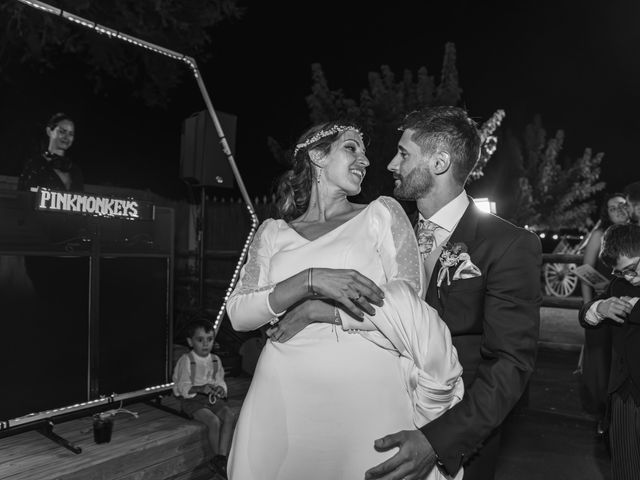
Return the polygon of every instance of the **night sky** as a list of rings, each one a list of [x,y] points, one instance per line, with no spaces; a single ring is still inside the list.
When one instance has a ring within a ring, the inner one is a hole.
[[[639,127],[640,43],[640,3],[634,0],[605,2],[411,2],[398,0],[381,7],[362,2],[291,2],[288,9],[278,2],[242,2],[248,8],[243,18],[220,25],[213,34],[212,61],[199,65],[215,108],[239,116],[235,158],[251,196],[269,193],[273,178],[282,171],[265,144],[270,135],[287,147],[309,124],[305,95],[310,93],[312,63],[320,63],[332,89],[342,89],[352,99],[367,85],[367,73],[387,64],[399,77],[406,68],[415,73],[423,65],[438,80],[446,41],[455,43],[463,102],[472,116],[482,123],[499,107],[507,112],[502,127],[518,133],[539,113],[549,134],[563,128],[566,138],[563,154],[575,159],[587,147],[606,154],[601,178],[607,182],[607,190],[619,189],[632,180],[640,180],[640,168],[637,153]],[[94,96],[72,63],[40,75],[32,75],[3,89],[0,134],[4,139],[7,161],[2,162],[0,174],[16,175],[28,147],[36,144],[40,127],[54,111],[65,110],[76,119],[78,134],[71,152],[83,166],[88,183],[103,183],[151,190],[164,195],[178,197],[185,193],[179,170],[180,125],[185,117],[204,108],[194,81],[188,76],[167,107],[151,109],[129,95],[125,86],[106,95]],[[386,163],[391,159],[369,159]]]

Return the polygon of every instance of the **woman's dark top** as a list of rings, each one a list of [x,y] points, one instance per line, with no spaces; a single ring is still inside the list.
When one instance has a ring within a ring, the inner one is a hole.
[[[55,168],[68,172],[71,178],[70,191],[84,191],[84,181],[82,173],[79,167],[72,162],[68,157],[60,156],[45,151],[43,154],[32,158],[27,161],[19,178],[18,183],[18,190],[28,191],[31,187],[43,187],[63,191],[67,190],[65,185],[54,169]]]

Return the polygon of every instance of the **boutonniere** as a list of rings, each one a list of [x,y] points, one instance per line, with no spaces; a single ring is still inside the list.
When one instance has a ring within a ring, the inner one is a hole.
[[[468,252],[468,247],[462,242],[457,242],[452,244],[448,243],[442,247],[442,251],[439,258],[440,266],[437,279],[437,283],[438,289],[446,277],[447,285],[451,285],[451,281],[476,277],[481,275],[479,268],[471,262]],[[450,271],[450,267],[457,267],[451,279]]]

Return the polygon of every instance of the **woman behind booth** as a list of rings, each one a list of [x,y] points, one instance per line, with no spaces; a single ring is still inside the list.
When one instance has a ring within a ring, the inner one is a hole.
[[[12,394],[0,404],[0,419],[11,418],[87,400],[87,372],[88,352],[87,348],[90,287],[89,281],[90,263],[88,254],[73,255],[74,246],[81,243],[85,218],[79,215],[36,210],[33,202],[34,194],[22,192],[16,195],[21,209],[16,211],[25,233],[19,232],[21,251],[6,257],[12,262],[11,269],[5,268],[5,282],[0,285],[3,320],[2,338],[29,338],[29,354],[23,355],[23,349],[5,342],[0,359],[2,366],[20,357],[20,368],[9,369],[3,376],[3,384]],[[34,146],[40,151],[26,161],[18,180],[18,190],[29,192],[30,188],[41,187],[63,191],[84,191],[83,174],[66,153],[74,142],[75,124],[65,113],[57,113],[51,117],[44,127],[45,141]],[[23,372],[37,372],[37,395],[31,376]],[[10,281],[17,277],[21,279],[20,285]]]
[[[41,306],[44,310],[53,308],[50,303],[55,301],[56,296],[51,285],[51,278],[57,278],[61,269],[65,271],[70,269],[69,263],[57,256],[55,252],[62,248],[81,243],[80,239],[86,236],[86,220],[81,216],[57,212],[43,212],[33,211],[25,214],[29,218],[28,222],[34,225],[34,238],[38,238],[39,243],[37,249],[43,252],[54,252],[47,255],[34,255],[24,256],[25,267]],[[84,179],[80,168],[75,164],[67,153],[68,149],[73,145],[75,134],[75,123],[66,113],[56,113],[48,121],[45,127],[46,139],[39,152],[26,161],[18,180],[18,190],[28,191],[32,188],[41,187],[61,191],[84,192]],[[34,210],[32,204],[25,204],[25,209]]]
[[[72,146],[75,134],[75,125],[72,119],[64,113],[56,113],[47,122],[45,130],[48,140],[47,148],[40,154],[28,159],[18,180],[18,190],[28,190],[33,187],[44,187],[56,190],[73,191],[84,191],[84,180],[81,170],[67,154],[67,150]]]

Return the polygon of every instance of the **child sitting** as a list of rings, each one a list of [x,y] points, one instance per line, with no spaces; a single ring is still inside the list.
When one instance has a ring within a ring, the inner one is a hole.
[[[597,328],[604,324],[611,325],[612,358],[608,388],[609,433],[612,471],[612,480],[640,479],[640,395],[640,308],[637,304],[640,293],[640,226],[632,224],[618,224],[610,227],[605,231],[599,256],[603,263],[613,268],[614,279],[610,283],[605,292],[594,301],[586,304],[581,309],[579,318],[581,325],[587,328]]]
[[[215,458],[208,464],[212,470],[226,479],[226,466],[236,419],[234,413],[221,399],[227,399],[227,388],[224,378],[224,370],[220,358],[212,352],[214,336],[213,324],[205,320],[196,320],[187,326],[187,341],[192,350],[182,355],[177,361],[173,376],[174,388],[174,394],[180,398],[182,411],[189,417],[207,425],[209,442]]]

